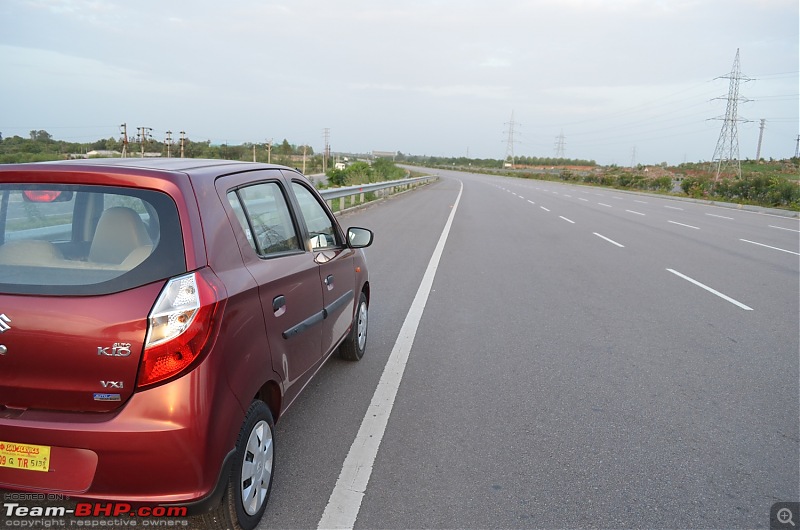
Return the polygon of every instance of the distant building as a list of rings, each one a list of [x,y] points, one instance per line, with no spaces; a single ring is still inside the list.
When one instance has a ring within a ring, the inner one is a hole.
[[[111,158],[120,157],[121,155],[120,151],[108,150],[94,150],[87,152],[83,158]]]
[[[373,150],[372,153],[372,157],[375,158],[390,158],[394,161],[398,153],[397,151],[379,151]]]

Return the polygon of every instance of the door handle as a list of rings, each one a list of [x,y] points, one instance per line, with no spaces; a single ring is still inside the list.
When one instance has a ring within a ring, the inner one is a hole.
[[[285,296],[281,295],[277,296],[273,299],[272,307],[274,312],[276,313],[280,310],[285,307],[286,303]]]
[[[328,275],[323,282],[326,286],[332,286],[334,280],[334,276],[331,274],[332,275]]]

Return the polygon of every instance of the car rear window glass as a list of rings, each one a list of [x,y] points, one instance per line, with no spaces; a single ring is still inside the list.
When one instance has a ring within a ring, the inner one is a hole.
[[[67,294],[103,294],[127,289],[186,272],[182,238],[176,204],[167,194],[154,191],[128,188],[70,185],[2,184],[0,188],[0,289],[6,293]]]

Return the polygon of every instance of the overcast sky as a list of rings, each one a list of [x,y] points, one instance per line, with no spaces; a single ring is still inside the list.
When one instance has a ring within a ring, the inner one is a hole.
[[[742,74],[751,80],[740,84],[739,116],[750,121],[738,124],[740,158],[755,158],[761,119],[766,119],[761,157],[786,158],[794,155],[799,129],[799,0],[257,0],[205,1],[1,0],[0,5],[0,132],[6,137],[44,128],[57,139],[84,142],[121,135],[119,125],[152,127],[155,139],[163,140],[166,131],[185,131],[189,139],[224,143],[265,142],[268,138],[323,149],[323,129],[328,128],[333,152],[400,151],[407,154],[504,158],[512,129],[515,155],[554,157],[561,136],[565,156],[621,165],[712,160],[726,110],[730,71],[739,48]]]

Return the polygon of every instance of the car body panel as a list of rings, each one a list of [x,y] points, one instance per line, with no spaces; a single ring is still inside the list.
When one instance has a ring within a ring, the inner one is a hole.
[[[0,184],[29,182],[94,186],[153,190],[168,195],[175,203],[184,260],[182,274],[197,274],[212,280],[216,306],[209,324],[209,338],[197,358],[184,371],[149,386],[136,387],[140,359],[147,340],[149,311],[175,273],[130,289],[88,296],[25,294],[0,291],[0,312],[11,318],[10,329],[0,333],[0,345],[7,347],[0,359],[0,443],[41,445],[51,449],[48,473],[0,466],[0,488],[74,495],[81,498],[161,504],[202,505],[220,492],[246,411],[254,399],[263,399],[278,420],[350,330],[355,309],[353,301],[363,290],[370,295],[364,252],[343,245],[320,253],[306,247],[264,259],[255,253],[225,194],[237,186],[266,181],[277,182],[284,191],[300,238],[309,238],[291,189],[291,179],[310,187],[304,176],[285,167],[237,162],[181,159],[103,159],[0,166]],[[95,400],[95,394],[119,394],[119,401]],[[78,236],[89,239],[93,230],[87,223]],[[333,275],[331,288],[323,282]]]

